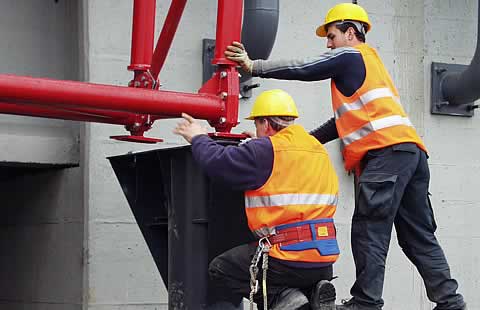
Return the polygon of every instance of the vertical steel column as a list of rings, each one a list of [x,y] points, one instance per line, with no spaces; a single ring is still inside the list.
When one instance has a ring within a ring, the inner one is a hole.
[[[212,78],[203,85],[199,92],[202,93],[208,93],[218,95],[225,103],[225,113],[220,116],[217,120],[211,120],[210,123],[218,132],[229,133],[232,128],[238,124],[239,86],[239,75],[236,66],[238,64],[227,59],[224,54],[226,47],[234,41],[240,41],[241,35],[241,28],[243,8],[243,0],[218,0],[217,24],[215,53],[212,63],[218,65],[217,71]]]
[[[134,71],[147,71],[150,67],[152,58],[154,37],[155,15],[156,0],[134,0],[132,34],[131,57],[131,63],[128,69]]]
[[[224,54],[226,47],[232,43],[232,41],[241,41],[241,27],[243,11],[243,0],[218,0],[217,24],[216,33],[216,42],[214,58],[212,61],[213,64],[222,65],[227,65],[236,66],[236,63],[227,59]]]
[[[172,0],[169,10],[155,48],[151,64],[151,72],[154,79],[157,80],[166,58],[175,34],[177,29],[186,4],[187,0]]]
[[[151,65],[153,49],[155,22],[156,0],[134,0],[132,30],[131,53],[131,63],[128,70],[134,71],[134,78],[129,82],[128,86],[138,88],[156,88],[156,82],[151,75],[149,71]],[[151,120],[151,115],[141,114],[137,114],[132,118],[132,122],[125,127],[130,132],[131,136],[116,136],[111,138],[121,140],[133,141],[144,139],[143,134],[150,129],[153,123]]]

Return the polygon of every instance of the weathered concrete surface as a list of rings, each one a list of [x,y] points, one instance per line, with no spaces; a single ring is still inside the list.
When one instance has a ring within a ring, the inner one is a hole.
[[[433,116],[429,114],[430,66],[431,61],[467,63],[473,54],[476,35],[476,1],[365,0],[361,3],[369,12],[374,27],[367,37],[368,42],[377,48],[399,89],[403,103],[418,131],[429,148],[432,174],[431,190],[439,229],[438,236],[451,264],[453,275],[460,281],[460,289],[473,309],[480,308],[480,300],[474,292],[479,289],[477,269],[473,267],[478,260],[478,236],[473,219],[478,212],[479,201],[475,194],[476,184],[475,180],[479,167],[478,151],[480,146],[475,139],[480,129],[478,115],[470,119]],[[134,223],[124,198],[103,157],[146,148],[109,141],[106,136],[123,132],[120,128],[95,124],[91,128],[90,161],[90,231],[99,233],[90,235],[90,244],[96,244],[96,239],[109,240],[103,235],[123,230],[133,232],[130,236],[132,244],[143,244],[139,233],[127,228]],[[129,61],[129,45],[126,39],[130,34],[129,25],[125,22],[130,16],[131,2],[126,1],[89,1],[90,67],[90,80],[124,85],[132,76],[124,69]],[[214,37],[215,1],[202,0],[189,3],[161,77],[165,89],[195,92],[201,84],[201,39]],[[271,58],[285,58],[306,56],[326,51],[326,43],[314,35],[315,28],[323,19],[325,11],[339,1],[303,0],[301,4],[297,1],[281,1],[280,20],[277,38]],[[418,274],[398,248],[393,234],[385,284],[385,309],[431,309]],[[353,194],[352,177],[343,172],[338,142],[331,142],[327,147],[335,163],[341,182],[340,204],[337,216],[339,237],[343,253],[336,267],[339,298],[349,297],[349,289],[354,279],[354,269],[349,244],[350,220],[353,209]],[[272,88],[284,88],[296,99],[301,117],[299,121],[310,130],[332,116],[328,82],[307,83],[288,81],[258,80],[262,86],[255,93]],[[136,278],[137,285],[146,285],[144,300],[164,303],[166,296],[153,264],[143,253],[125,255],[133,261],[141,257],[142,264],[123,263],[129,269],[117,277],[126,279],[131,272],[143,273],[147,269],[152,274],[145,278]],[[149,135],[166,138],[167,143],[183,143],[179,138],[170,134],[175,122],[167,121],[158,123]],[[90,246],[91,262],[102,269],[117,258],[96,246]],[[236,131],[251,129],[251,124],[242,120],[248,113],[253,100],[240,103],[240,124]],[[96,293],[102,292],[107,284],[94,273],[90,271],[90,289]],[[128,305],[141,294],[131,297],[129,289],[119,284],[116,288],[119,293],[119,302]],[[110,294],[98,294],[88,303],[92,309],[109,299]],[[168,4],[159,1],[157,25],[161,25]]]
[[[430,65],[432,61],[468,64],[473,54],[476,42],[477,0],[387,0],[365,0],[361,2],[370,14],[373,27],[366,40],[378,49],[400,92],[403,105],[429,149],[432,179],[431,184],[432,199],[438,226],[438,237],[448,257],[453,275],[460,281],[460,290],[465,296],[471,309],[480,308],[478,263],[480,254],[479,234],[476,223],[480,202],[476,194],[477,178],[480,168],[478,136],[480,132],[478,113],[472,119],[430,115]],[[120,126],[92,124],[87,126],[85,132],[85,160],[81,167],[86,170],[84,191],[86,231],[66,234],[72,238],[82,235],[87,249],[84,262],[84,309],[107,310],[166,309],[167,293],[106,157],[155,147],[109,140],[109,135],[126,134]],[[66,17],[55,10],[70,1],[46,2],[10,0],[0,4],[2,28],[0,34],[11,44],[0,47],[0,71],[65,78],[73,72],[91,82],[126,85],[133,75],[126,70],[130,56],[131,12],[133,0],[85,0],[81,2],[84,13],[84,27],[81,32],[82,43],[77,51],[85,60],[74,70],[66,70],[75,56],[74,42],[63,33],[48,39],[39,39],[46,29],[54,32]],[[0,122],[0,162],[19,158],[23,162],[79,162],[78,129],[70,123],[1,117]],[[202,77],[201,54],[203,38],[215,38],[216,0],[189,1],[160,79],[165,90],[196,92],[201,85]],[[340,1],[280,1],[280,21],[277,38],[271,58],[302,57],[326,51],[325,41],[316,37],[314,31],[328,9]],[[418,273],[401,252],[393,237],[387,268],[384,295],[387,310],[432,309],[433,305],[428,300]],[[339,174],[341,185],[340,204],[337,215],[339,239],[343,253],[336,266],[338,299],[347,297],[355,274],[349,244],[350,220],[354,205],[352,178],[343,171],[338,142],[331,142],[327,146]],[[329,83],[258,80],[262,86],[253,93],[272,88],[283,88],[295,98],[301,115],[299,122],[309,130],[331,117]],[[171,134],[176,121],[159,121],[147,135],[165,138],[164,147],[184,142]],[[240,124],[234,131],[251,130],[252,124],[242,119],[249,113],[253,99],[240,102]],[[171,1],[157,1],[157,37]],[[7,28],[22,16],[23,22]],[[60,263],[61,269],[69,270],[67,263]],[[70,306],[75,307],[82,302],[75,299]],[[31,309],[42,309],[43,305],[34,305]],[[28,298],[23,295],[22,300],[26,305]],[[17,35],[31,40],[18,40]],[[52,66],[53,59],[61,61]],[[20,247],[19,254],[28,249]],[[72,189],[61,189],[67,193]]]

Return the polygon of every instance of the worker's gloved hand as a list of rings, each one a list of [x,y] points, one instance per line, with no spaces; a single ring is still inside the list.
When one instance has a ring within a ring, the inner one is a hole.
[[[207,134],[207,129],[203,127],[191,116],[185,113],[182,113],[182,117],[184,121],[178,123],[176,127],[173,131],[174,134],[180,135],[187,140],[190,144],[194,136],[198,135]]]
[[[253,66],[253,62],[249,57],[242,43],[234,41],[231,45],[227,46],[227,48],[225,52],[227,59],[237,62],[242,68],[245,72],[251,73],[252,71]]]

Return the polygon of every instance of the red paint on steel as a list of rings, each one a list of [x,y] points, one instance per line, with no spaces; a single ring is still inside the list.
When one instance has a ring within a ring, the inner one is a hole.
[[[64,81],[0,74],[0,100],[10,102],[37,104],[65,107],[72,106],[76,107],[128,112],[175,117],[179,117],[183,111],[197,118],[209,120],[215,120],[225,113],[225,105],[219,97],[209,94],[194,94],[166,91],[160,91],[127,87],[69,81]]]
[[[156,0],[134,0],[133,14],[132,31],[131,58],[131,63],[128,69],[131,70],[145,70],[150,68],[152,58],[154,37],[155,17],[155,12]]]
[[[6,103],[0,103],[0,112],[11,114],[117,124],[124,124],[132,136],[116,137],[124,140],[145,142],[156,140],[143,137],[143,133],[150,129],[155,120],[166,118],[179,117],[183,111],[196,118],[208,120],[219,132],[227,133],[238,124],[239,78],[235,63],[225,58],[224,49],[233,41],[240,41],[243,0],[218,0],[216,43],[215,55],[212,63],[218,65],[217,73],[196,94],[153,90],[160,71],[163,65],[186,4],[186,0],[173,0],[153,57],[153,38],[155,22],[155,0],[134,0],[131,59],[131,63],[128,69],[135,71],[134,79],[129,83],[129,87],[116,86],[70,81],[65,81],[0,74],[0,100]],[[153,73],[148,69],[152,66]]]
[[[243,12],[243,0],[219,0],[218,3],[217,17],[216,40],[215,51],[214,58],[212,62],[214,64],[237,65],[236,63],[227,59],[224,54],[226,47],[232,43],[232,41],[241,41],[241,27]]]
[[[20,104],[10,103],[0,103],[0,111],[5,114],[25,116],[34,116],[46,118],[61,119],[77,121],[86,121],[102,123],[116,124],[123,125],[127,124],[130,117],[134,115],[133,113],[123,112],[118,112],[110,111],[116,116],[108,116],[104,115],[102,116],[94,114],[82,112],[78,112],[37,105]],[[123,116],[119,116],[120,113]]]
[[[151,67],[151,72],[154,79],[157,80],[160,72],[163,66],[165,61],[172,42],[177,29],[186,4],[186,0],[172,0],[170,7],[161,32],[155,49],[153,55]]]

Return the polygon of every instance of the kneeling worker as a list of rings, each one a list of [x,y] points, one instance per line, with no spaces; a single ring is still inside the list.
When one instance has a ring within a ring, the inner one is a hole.
[[[250,229],[259,239],[258,243],[241,245],[225,252],[213,259],[209,267],[209,273],[212,280],[221,287],[228,290],[223,304],[238,305],[244,296],[256,302],[259,309],[305,309],[324,310],[334,309],[335,290],[330,281],[333,275],[332,265],[337,260],[339,252],[333,219],[338,198],[338,179],[325,148],[301,126],[293,123],[298,114],[294,101],[286,92],[277,89],[263,92],[257,97],[248,120],[254,120],[257,138],[237,146],[223,146],[218,144],[207,135],[207,130],[189,115],[183,114],[184,121],[178,124],[174,131],[192,144],[192,152],[195,160],[208,176],[245,193],[245,209]]]

